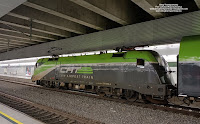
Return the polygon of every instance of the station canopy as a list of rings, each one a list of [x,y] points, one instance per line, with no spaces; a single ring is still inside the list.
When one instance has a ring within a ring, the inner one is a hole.
[[[178,43],[183,36],[196,35],[200,35],[200,0],[14,0],[10,1],[2,0],[0,4],[0,60],[5,60],[32,57],[55,55],[100,50],[112,49],[123,46],[140,46],[164,44],[174,43]],[[167,12],[163,11],[167,9]]]

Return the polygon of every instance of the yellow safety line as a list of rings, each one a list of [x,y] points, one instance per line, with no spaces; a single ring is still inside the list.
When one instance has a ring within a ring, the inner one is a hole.
[[[0,111],[0,114],[8,118],[14,122],[18,124],[24,124],[15,119],[4,113]]]

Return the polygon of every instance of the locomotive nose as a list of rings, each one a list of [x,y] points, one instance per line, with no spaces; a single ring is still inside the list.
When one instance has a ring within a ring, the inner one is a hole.
[[[35,82],[36,80],[36,76],[33,75],[31,78],[32,82]]]

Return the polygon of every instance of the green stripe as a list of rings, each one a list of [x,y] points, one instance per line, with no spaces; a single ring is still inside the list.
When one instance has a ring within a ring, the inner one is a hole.
[[[93,70],[78,70],[78,72],[93,72]]]
[[[82,74],[80,73],[85,74],[93,74],[93,72],[77,72],[78,74]]]

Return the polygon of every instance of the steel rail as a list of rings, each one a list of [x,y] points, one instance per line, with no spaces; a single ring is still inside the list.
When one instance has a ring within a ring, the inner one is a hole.
[[[0,102],[9,106],[26,114],[33,117],[34,118],[41,121],[42,122],[50,124],[101,124],[101,122],[96,121],[86,118],[77,116],[73,114],[60,111],[60,110],[53,109],[49,107],[35,103],[32,102],[15,96],[2,92],[0,92]]]

